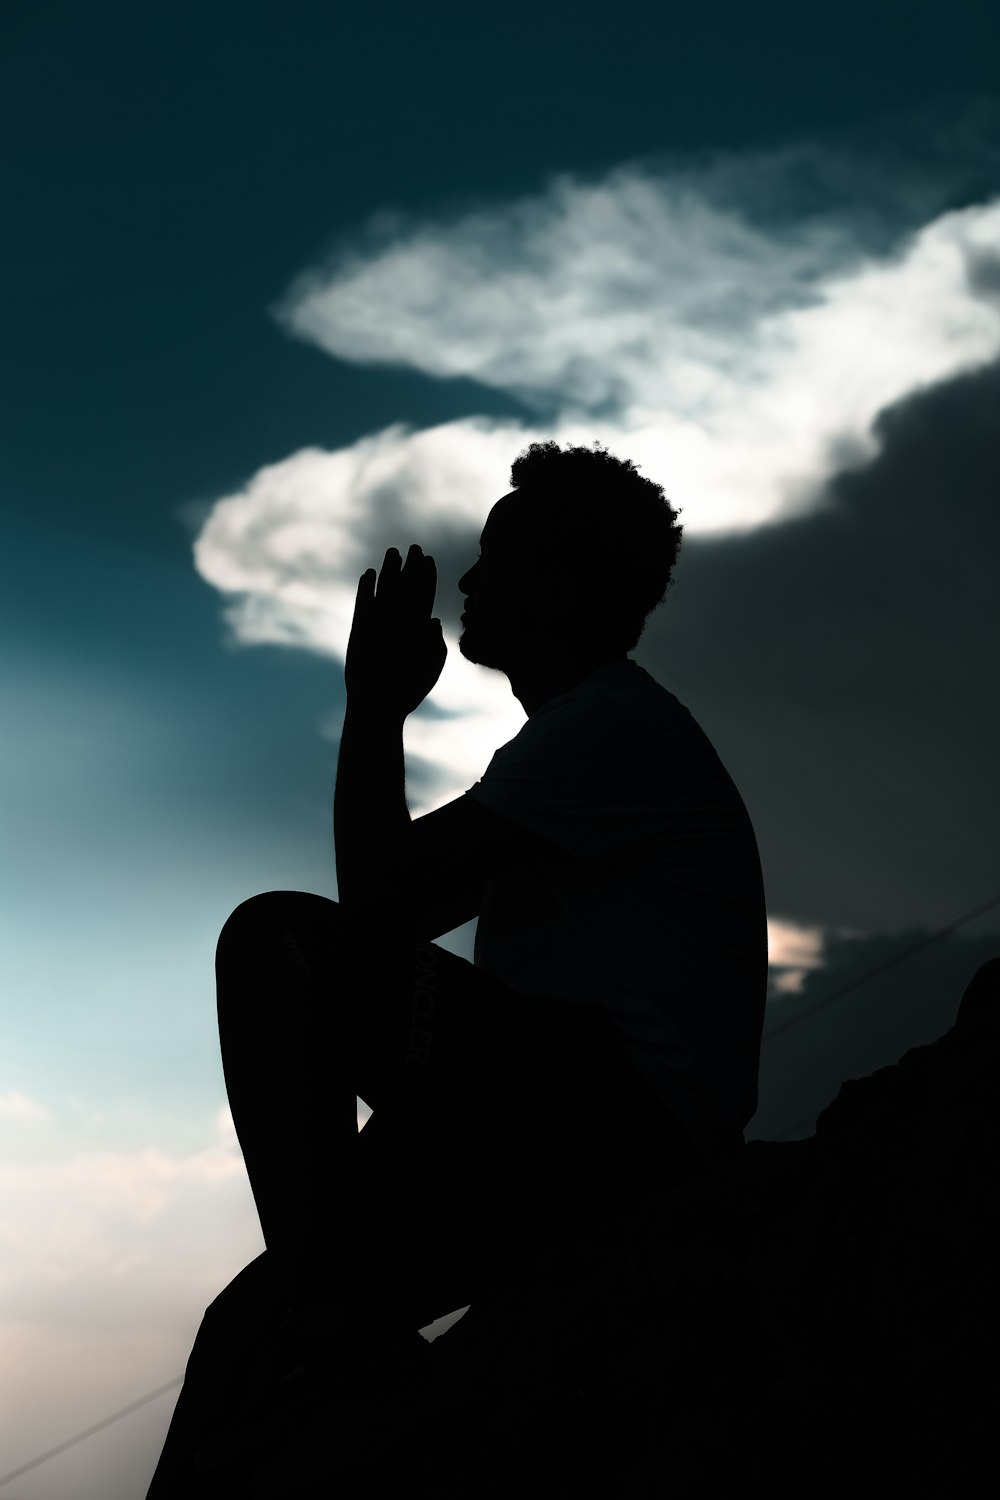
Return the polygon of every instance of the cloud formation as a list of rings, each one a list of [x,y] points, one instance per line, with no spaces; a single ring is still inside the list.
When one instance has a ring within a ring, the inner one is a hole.
[[[908,898],[924,891],[923,907],[908,914],[931,921],[959,895],[956,855],[972,855],[973,836],[957,837],[940,798],[922,834],[906,835],[898,767],[918,763],[932,786],[958,774],[954,719],[937,721],[937,750],[915,750],[911,709],[919,680],[960,707],[968,678],[955,673],[937,618],[899,559],[933,575],[939,532],[909,523],[909,499],[892,492],[894,462],[912,440],[911,403],[964,375],[974,382],[1000,352],[1000,306],[994,278],[1000,200],[942,213],[873,244],[845,215],[755,214],[752,183],[765,175],[773,204],[787,157],[660,173],[626,165],[589,184],[561,174],[537,197],[472,209],[435,224],[384,213],[295,281],[273,311],[284,328],[344,361],[401,365],[436,379],[462,376],[515,395],[536,415],[522,422],[471,417],[418,432],[399,422],[334,453],[308,448],[268,466],[212,508],[194,545],[197,570],[228,598],[225,615],[236,642],[287,644],[343,658],[358,575],[390,546],[418,540],[439,562],[438,605],[451,653],[431,705],[406,723],[411,812],[417,816],[461,793],[524,720],[502,677],[472,667],[457,655],[458,578],[474,558],[477,535],[518,451],[538,437],[588,445],[598,438],[663,485],[685,524],[684,547],[667,607],[653,615],[636,657],[700,717],[745,794],[766,851],[765,876],[773,906],[772,957],[795,968],[795,949],[817,926],[842,931],[897,923]],[[950,484],[946,502],[974,552],[987,500],[970,475],[963,493]],[[949,649],[959,649],[959,597],[946,609]]]
[[[770,913],[843,932],[892,930],[914,921],[940,927],[998,893],[995,853],[1000,833],[994,782],[1000,718],[992,681],[1000,648],[1000,616],[995,607],[995,563],[1000,547],[997,477],[1000,472],[1000,366],[999,362],[918,394],[883,413],[876,423],[877,458],[842,469],[817,491],[815,511],[741,537],[697,536],[688,550],[667,610],[654,614],[640,647],[707,730],[736,779],[757,828]]]
[[[37,1101],[17,1089],[0,1094],[0,1118],[47,1121],[51,1118],[48,1110]]]
[[[375,220],[363,252],[344,247],[329,264],[303,273],[276,306],[275,315],[287,330],[344,361],[405,366],[438,379],[459,376],[502,390],[564,423],[609,420],[617,439],[689,506],[689,522],[698,529],[743,528],[773,515],[782,502],[825,470],[831,445],[846,440],[871,447],[868,433],[875,413],[911,390],[988,360],[1000,350],[1000,311],[981,295],[974,270],[1000,239],[1000,203],[949,213],[900,237],[891,253],[875,256],[852,238],[848,224],[814,216],[778,229],[754,224],[743,207],[722,205],[712,176],[656,176],[638,166],[622,166],[594,184],[556,175],[541,196],[471,212],[446,225]]]

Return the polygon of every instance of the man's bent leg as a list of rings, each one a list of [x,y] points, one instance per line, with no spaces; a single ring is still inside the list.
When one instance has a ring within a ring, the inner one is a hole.
[[[357,1143],[358,1010],[393,1011],[393,991],[404,986],[392,934],[383,932],[372,942],[366,924],[345,913],[336,902],[304,892],[270,892],[242,903],[227,921],[218,940],[216,967],[220,1041],[227,1092],[267,1247],[288,1269],[290,1281],[305,1247],[319,1236],[325,1241],[339,1227],[330,1212],[331,1197],[340,1201],[345,1226],[350,1226]],[[395,1039],[387,1022],[387,1046]]]
[[[374,935],[365,914],[345,913],[338,903],[304,892],[271,892],[240,904],[222,928],[216,954],[220,1039],[227,1090],[268,1250],[239,1274],[208,1308],[197,1336],[149,1500],[193,1494],[188,1457],[243,1405],[250,1356],[272,1339],[290,1303],[300,1299],[305,1276],[307,1297],[350,1301],[351,1268],[363,1250],[364,1227],[352,1209],[357,1147],[357,1072],[363,1072],[371,1095],[381,1097],[381,1075],[398,1069],[410,1034],[406,944],[383,927]],[[340,1222],[328,1211],[332,1193],[341,1202]]]

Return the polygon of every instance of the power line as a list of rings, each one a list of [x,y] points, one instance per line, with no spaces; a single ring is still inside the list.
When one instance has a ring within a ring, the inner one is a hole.
[[[900,954],[894,956],[865,974],[832,992],[807,1010],[797,1014],[773,1029],[764,1036],[762,1045],[813,1015],[836,999],[907,958],[967,922],[1000,904],[1000,894],[986,903],[965,914]],[[817,1116],[814,1111],[786,1130],[767,1139],[782,1141],[793,1136],[816,1120]]]
[[[14,1470],[0,1477],[0,1486],[5,1484],[60,1453],[109,1426],[121,1418],[135,1411],[170,1390],[182,1384],[183,1376],[176,1378],[80,1433],[54,1447]]]
[[[964,915],[916,944],[901,954],[896,955],[860,977],[838,988],[808,1009],[798,1013],[766,1033],[762,1041],[762,1046],[815,1014],[836,999],[904,960],[923,948],[1000,903],[1000,894],[988,902]]]
[[[900,954],[896,955],[865,974],[832,992],[807,1010],[796,1015],[767,1033],[762,1040],[762,1045],[813,1015],[836,999],[900,962],[969,921],[1000,904],[1000,893],[988,902],[972,910]],[[93,1435],[172,1389],[182,1384],[184,1377],[180,1376],[134,1402],[83,1432],[67,1440],[0,1478],[0,1486],[5,1484],[79,1442]],[[789,1129],[769,1139],[780,1140],[786,1139],[814,1121],[816,1115],[810,1114]]]

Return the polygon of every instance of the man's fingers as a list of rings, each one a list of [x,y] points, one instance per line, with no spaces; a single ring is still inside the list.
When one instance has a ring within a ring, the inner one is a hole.
[[[388,600],[394,596],[402,568],[402,560],[397,549],[389,547],[386,551],[378,582],[377,598]]]
[[[425,612],[429,616],[433,610],[436,591],[436,566],[432,556],[423,556],[419,559],[420,567],[415,580],[415,592],[417,603],[422,616]]]
[[[397,606],[408,616],[415,614],[420,620],[431,615],[436,589],[436,568],[433,558],[424,554],[418,544],[412,544],[401,567],[398,592],[396,596]]]
[[[436,591],[436,565],[432,556],[423,554],[418,544],[412,544],[404,561],[396,548],[387,548],[375,591],[374,570],[368,570],[371,577],[369,597],[374,597],[394,613],[401,610],[406,617],[414,613],[420,618],[429,617],[433,608]],[[359,585],[359,600],[363,595],[362,585]]]

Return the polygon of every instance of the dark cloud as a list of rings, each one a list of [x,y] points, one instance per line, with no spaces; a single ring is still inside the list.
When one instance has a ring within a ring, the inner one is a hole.
[[[758,833],[771,917],[867,932],[894,930],[914,922],[939,926],[1000,890],[996,780],[998,729],[996,670],[1000,640],[996,577],[1000,526],[1000,362],[914,395],[881,413],[875,425],[881,448],[874,460],[838,471],[816,498],[816,509],[743,535],[686,538],[667,602],[653,616],[635,656],[685,702],[708,733],[743,793]]]
[[[909,954],[930,936],[926,929],[914,927],[892,934],[880,934],[861,939],[832,938],[823,967],[808,974],[799,993],[769,1003],[760,1065],[757,1113],[745,1132],[747,1139],[809,1134],[820,1111],[836,1097],[842,1083],[895,1064],[906,1051],[935,1041],[953,1026],[962,994],[978,968],[990,958],[1000,955],[1000,940],[995,934],[955,932]],[[823,1006],[824,999],[896,959],[900,961]],[[802,1017],[786,1030],[787,1020]]]

